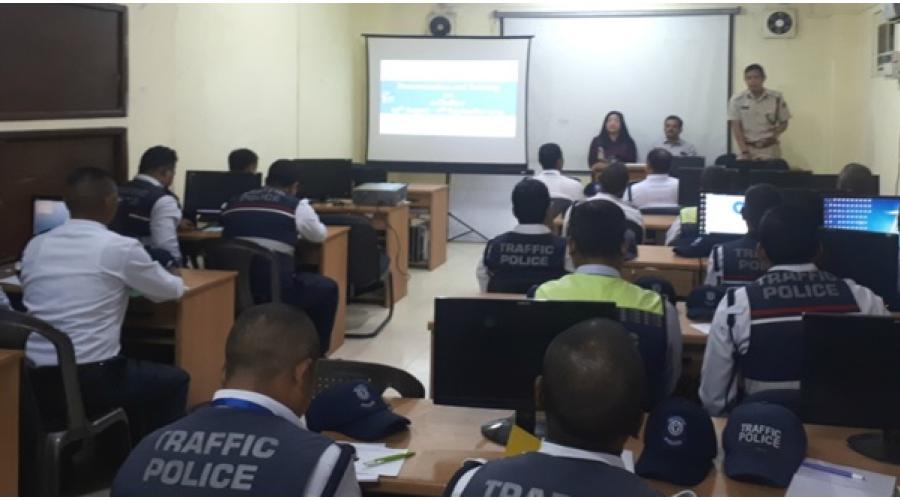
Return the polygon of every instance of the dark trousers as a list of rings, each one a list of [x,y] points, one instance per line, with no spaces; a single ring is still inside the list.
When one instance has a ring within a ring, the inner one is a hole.
[[[127,414],[134,442],[153,431],[184,416],[190,379],[188,374],[180,368],[118,356],[102,362],[78,365],[78,374],[82,398],[88,418],[94,418],[116,407],[123,407]],[[65,401],[62,390],[62,380],[59,367],[42,367],[33,371],[32,382],[43,420],[53,421],[58,418],[63,419],[56,422],[65,422]]]

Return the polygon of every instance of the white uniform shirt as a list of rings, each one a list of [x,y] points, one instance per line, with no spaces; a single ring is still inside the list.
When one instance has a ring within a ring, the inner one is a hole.
[[[182,213],[174,196],[166,195],[159,198],[152,207],[150,219],[150,237],[140,238],[143,245],[167,251],[177,262],[181,262],[181,254],[177,234],[177,229],[182,218]],[[159,187],[164,187],[159,181],[149,175],[137,174],[136,179],[144,181]]]
[[[704,285],[713,286],[720,286],[724,278],[724,252],[721,245],[716,245],[712,250],[708,258],[705,280],[704,281]],[[716,262],[723,263],[717,270]]]
[[[214,394],[213,399],[228,398],[238,399],[251,402],[261,406],[303,430],[307,430],[304,420],[299,417],[285,405],[265,395],[251,391],[232,389],[220,389]],[[332,444],[325,451],[310,476],[303,497],[321,497],[334,470],[340,455],[340,449],[336,444]],[[343,497],[358,497],[362,495],[355,473],[354,464],[352,460],[345,470],[334,496]]]
[[[568,458],[601,462],[614,467],[625,469],[625,464],[621,457],[611,454],[586,450],[562,445],[550,442],[546,440],[542,440],[538,453],[545,454],[556,457]],[[479,469],[479,466],[464,473],[453,487],[452,496],[462,496],[463,492]]]
[[[565,198],[573,201],[578,201],[584,198],[583,187],[579,181],[561,174],[560,170],[544,169],[541,173],[534,175],[533,178],[542,182],[546,185],[550,193],[551,198]]]
[[[320,243],[325,240],[327,233],[327,228],[321,221],[307,199],[303,198],[296,207],[294,216],[299,238],[314,243]],[[279,241],[265,238],[249,237],[243,237],[239,239],[242,239],[253,242],[271,250],[287,254],[293,256],[295,252],[295,247]]]
[[[656,148],[662,148],[667,150],[674,156],[698,156],[696,149],[693,144],[690,143],[681,139],[674,141],[670,141],[666,138],[652,147]]]
[[[24,305],[32,315],[48,323],[69,336],[73,342],[77,364],[103,361],[116,356],[120,350],[120,335],[131,288],[155,302],[178,299],[185,290],[182,280],[166,271],[150,257],[137,240],[116,234],[97,222],[81,219],[72,219],[64,224],[31,240],[24,251],[21,271]],[[26,347],[27,356],[38,365],[57,365],[57,359],[54,347],[42,337],[31,334]]]
[[[549,234],[551,231],[545,224],[519,224],[512,229],[512,232],[527,235],[536,235]],[[487,291],[487,287],[491,276],[489,271],[484,262],[484,257],[482,257],[477,264],[476,275],[480,290],[483,293]],[[567,254],[567,262],[568,260],[568,252]]]
[[[678,207],[678,201],[679,180],[666,174],[650,174],[643,180],[631,186],[626,192],[626,197],[629,202],[638,209],[644,208],[665,207]]]
[[[599,192],[584,201],[601,200],[605,200],[613,202],[623,210],[626,219],[631,221],[638,225],[643,229],[644,227],[643,218],[640,210],[630,205],[621,199],[611,194]],[[571,208],[569,208],[564,215],[562,231],[563,235],[567,234],[567,230],[570,216],[571,216]]]
[[[751,320],[749,303],[746,288],[737,288],[734,294],[734,305],[729,308],[727,296],[722,299],[717,308],[711,326],[703,360],[699,396],[704,406],[712,416],[720,415],[737,394],[738,382],[731,383],[733,372],[736,368],[733,355],[736,348],[743,355],[749,348]],[[889,315],[882,299],[867,288],[859,285],[850,280],[845,280],[857,302],[861,314],[870,315]],[[772,266],[769,271],[809,272],[817,270],[814,264]],[[729,314],[734,314],[733,341],[729,332],[727,321]],[[794,319],[802,322],[802,315],[798,314]]]

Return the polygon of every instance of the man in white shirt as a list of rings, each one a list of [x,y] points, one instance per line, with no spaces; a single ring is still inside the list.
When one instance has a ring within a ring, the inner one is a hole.
[[[247,240],[269,249],[275,253],[281,277],[281,300],[304,309],[316,325],[323,353],[328,351],[338,300],[338,288],[335,281],[319,274],[296,271],[294,257],[296,243],[301,239],[315,243],[323,242],[328,231],[306,199],[298,199],[296,195],[299,187],[289,160],[278,160],[271,165],[263,188],[247,192],[228,202],[222,213],[223,237]],[[270,288],[268,270],[262,267],[252,277],[257,303],[267,302],[266,294]]]
[[[670,115],[664,121],[664,131],[665,139],[654,147],[664,148],[674,156],[698,156],[694,145],[680,138],[683,128],[683,122],[681,118],[676,115]]]
[[[649,170],[647,178],[633,185],[627,190],[626,199],[634,206],[639,209],[651,208],[678,207],[678,195],[679,183],[678,179],[669,176],[673,156],[667,150],[660,148],[655,148],[647,155],[647,166]]]
[[[168,189],[174,180],[177,157],[175,151],[164,146],[155,146],[148,149],[141,157],[138,176],[119,188],[120,203],[119,211],[112,226],[115,231],[123,235],[139,239],[148,249],[152,257],[167,267],[171,265],[178,267],[183,262],[178,240],[177,231],[180,225],[190,226],[188,222],[182,223],[182,211],[176,196]]]
[[[538,153],[540,163],[542,167],[542,172],[533,176],[533,178],[542,182],[546,185],[550,193],[551,198],[563,198],[574,202],[584,198],[583,191],[583,187],[578,180],[563,175],[561,172],[564,162],[561,149],[556,143],[548,143],[541,146]]]
[[[640,228],[642,234],[644,230],[643,217],[639,210],[625,202],[622,198],[628,186],[629,178],[627,167],[622,162],[614,162],[603,170],[599,178],[600,191],[587,200],[601,199],[611,201],[620,207],[624,213],[626,220],[632,222]],[[562,234],[567,234],[568,223],[571,213],[571,207],[565,214]]]
[[[257,497],[314,496],[361,496],[356,477],[352,448],[308,430],[302,418],[315,392],[315,364],[320,351],[315,330],[309,318],[299,310],[283,304],[267,304],[253,307],[241,314],[230,332],[226,346],[223,388],[215,393],[211,404],[145,438],[132,452],[118,472],[111,489],[112,496],[184,497],[195,496],[250,496]]]
[[[605,319],[594,319],[582,322],[557,335],[549,345],[544,356],[542,374],[535,382],[535,404],[546,412],[547,434],[538,451],[483,463],[475,461],[468,462],[453,476],[444,492],[445,496],[603,496],[614,497],[658,495],[642,478],[626,470],[621,455],[628,436],[637,436],[643,421],[642,397],[645,382],[641,358],[630,335],[620,323]]]
[[[134,435],[139,436],[181,417],[185,409],[189,379],[187,374],[178,368],[124,358],[119,354],[121,329],[132,289],[154,302],[179,299],[185,291],[183,281],[153,262],[139,242],[108,230],[106,226],[116,213],[118,200],[115,183],[107,172],[94,168],[77,169],[68,179],[64,201],[72,217],[68,222],[32,239],[23,253],[21,275],[24,305],[31,314],[69,336],[73,343],[83,398],[89,414],[121,406],[128,414]],[[31,335],[26,346],[27,357],[40,368],[34,375],[35,391],[43,409],[52,415],[60,415],[64,407],[61,393],[57,356],[52,344],[38,335]]]

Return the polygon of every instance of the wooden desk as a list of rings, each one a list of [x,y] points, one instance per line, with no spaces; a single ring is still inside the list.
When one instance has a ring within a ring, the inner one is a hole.
[[[626,262],[622,271],[623,278],[633,281],[642,276],[651,275],[668,279],[673,285],[678,296],[685,297],[697,286],[702,284],[703,276],[706,266],[705,259],[680,257],[674,254],[671,247],[648,245],[639,245],[637,259]]]
[[[388,495],[440,496],[450,479],[466,458],[498,459],[502,457],[503,451],[501,447],[482,438],[479,430],[482,423],[511,415],[509,410],[476,409],[435,405],[429,400],[396,399],[388,401],[394,411],[412,420],[409,431],[387,438],[388,447],[407,448],[416,452],[415,456],[406,460],[398,476],[394,478],[381,478],[379,483],[362,484],[365,493]],[[857,467],[889,475],[900,476],[900,467],[876,462],[855,453],[846,446],[846,437],[863,431],[859,429],[806,425],[806,431],[809,439],[808,456],[842,465]],[[692,488],[699,496],[783,496],[786,490],[730,480],[724,475],[720,445],[720,455],[715,461],[715,468],[702,483]],[[658,481],[648,481],[651,486],[667,496],[689,488]],[[642,441],[630,438],[625,447],[634,452],[636,462],[642,449]],[[713,419],[718,437],[725,424],[725,419]]]
[[[321,244],[315,244],[303,241],[298,242],[297,247],[296,259],[298,263],[314,265],[318,267],[319,273],[334,280],[337,284],[339,292],[337,309],[329,347],[329,353],[336,351],[344,342],[346,327],[346,302],[347,290],[349,226],[327,226],[327,233],[325,241]]]
[[[646,231],[667,231],[674,223],[677,218],[675,215],[657,215],[649,214],[647,215],[643,215],[644,224]]]
[[[22,351],[0,350],[0,496],[12,497],[18,496],[19,454],[19,411],[20,373],[23,356]]]
[[[647,177],[648,173],[646,164],[642,163],[625,163],[629,176],[629,183],[639,182]],[[603,161],[594,164],[591,167],[592,174],[597,174],[602,173],[603,169],[610,163]]]
[[[332,214],[345,213],[363,215],[371,218],[375,229],[385,232],[386,248],[387,255],[390,259],[390,267],[393,278],[393,297],[395,303],[406,296],[409,276],[408,264],[409,232],[409,205],[405,204],[389,207],[359,206],[349,203],[340,205],[315,203],[312,207],[320,214]],[[384,300],[387,304],[387,295]]]
[[[430,271],[446,262],[447,256],[448,227],[449,223],[449,187],[445,184],[408,184],[407,195],[411,208],[418,209],[424,209],[428,212],[430,220],[429,225],[429,252],[428,259],[424,266]],[[418,267],[422,264],[411,264]]]

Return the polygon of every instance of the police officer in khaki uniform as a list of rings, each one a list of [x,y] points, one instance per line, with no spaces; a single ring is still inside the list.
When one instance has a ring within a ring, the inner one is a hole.
[[[766,76],[763,68],[758,64],[751,64],[744,70],[744,79],[748,89],[732,97],[729,103],[728,118],[732,132],[740,149],[740,159],[764,160],[781,158],[779,137],[787,128],[791,114],[782,94],[764,87]]]

